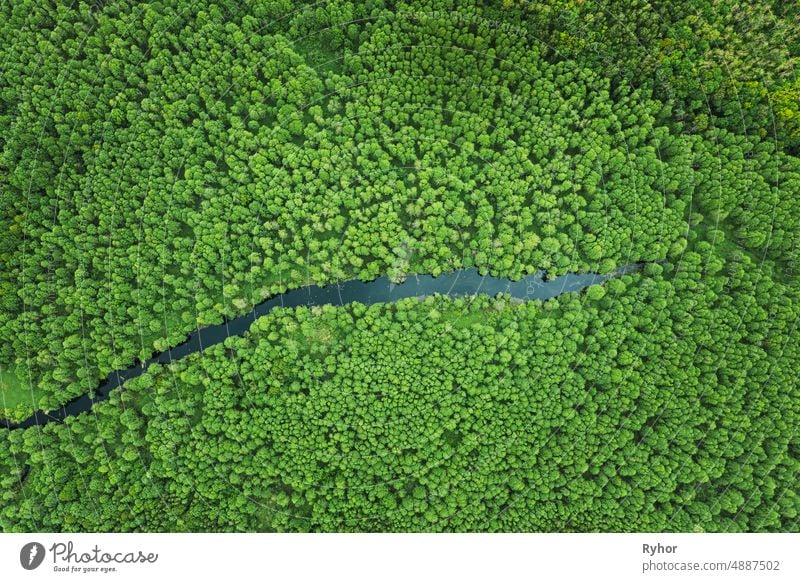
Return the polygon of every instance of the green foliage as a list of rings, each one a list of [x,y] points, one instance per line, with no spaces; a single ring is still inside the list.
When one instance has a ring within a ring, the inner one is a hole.
[[[799,49],[796,3],[675,2],[659,11],[645,2],[480,2],[459,1],[306,3],[161,0],[144,4],[121,0],[91,5],[9,1],[0,8],[3,72],[0,81],[0,384],[4,417],[23,418],[35,405],[50,409],[95,388],[99,378],[182,341],[186,333],[303,284],[448,271],[466,266],[515,279],[532,272],[611,271],[621,265],[646,261],[644,270],[542,303],[493,298],[403,300],[388,305],[279,309],[255,321],[248,334],[130,380],[90,414],[36,428],[0,432],[0,531],[797,531],[800,496],[798,281],[800,197],[798,86],[793,71]]]
[[[410,530],[630,531],[635,530],[776,531],[797,528],[797,438],[791,429],[800,421],[796,375],[800,345],[788,332],[796,316],[788,306],[798,293],[753,272],[750,264],[725,263],[723,278],[706,280],[706,256],[693,250],[684,255],[680,272],[668,279],[655,272],[618,278],[611,308],[565,293],[551,309],[501,298],[403,300],[388,305],[282,309],[256,321],[247,335],[143,375],[95,409],[98,414],[73,417],[65,424],[5,433],[10,451],[5,459],[8,504],[0,515],[3,530],[104,530],[365,531]],[[768,310],[753,299],[753,289],[767,287],[776,300]],[[10,483],[23,464],[31,467],[22,487]],[[58,496],[58,512],[32,511]],[[92,495],[82,495],[84,478],[90,479]]]
[[[237,5],[227,12],[221,4],[186,11],[168,2],[143,7],[114,3],[94,11],[34,5],[27,11],[6,3],[2,17],[13,62],[4,76],[3,110],[13,111],[14,123],[2,126],[0,170],[7,178],[3,195],[3,284],[18,289],[0,304],[0,364],[30,379],[45,410],[92,389],[99,378],[180,340],[193,328],[242,312],[271,294],[307,283],[423,272],[435,274],[467,266],[517,278],[543,268],[555,274],[664,258],[680,231],[689,200],[686,159],[671,163],[658,151],[671,137],[654,119],[662,106],[635,92],[612,100],[609,82],[576,62],[547,63],[536,44],[510,30],[492,28],[478,7],[465,6],[456,20],[437,3],[380,12],[366,20],[350,2],[334,2],[329,11],[301,10],[281,31],[265,28]],[[338,66],[320,67],[327,57],[313,52],[331,21],[363,23],[360,33],[321,44]]]
[[[598,301],[604,297],[606,293],[605,289],[600,285],[596,284],[588,287],[586,291],[586,296],[589,300],[594,301]]]
[[[763,0],[743,3],[726,0],[675,0],[668,3],[652,3],[645,0],[608,0],[600,8],[596,3],[571,0],[507,0],[499,18],[512,20],[515,26],[536,35],[556,58],[576,59],[618,81],[627,81],[650,91],[668,106],[670,122],[690,134],[716,127],[774,142],[796,154],[800,149],[800,103],[796,70],[800,64],[800,32],[797,2],[778,2]]]

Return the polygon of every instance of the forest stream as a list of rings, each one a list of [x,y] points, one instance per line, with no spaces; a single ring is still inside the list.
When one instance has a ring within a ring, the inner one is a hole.
[[[615,277],[641,269],[641,262],[621,267],[606,275],[591,273],[580,274],[570,273],[548,280],[545,272],[540,271],[516,281],[479,274],[475,268],[438,275],[410,275],[401,283],[393,283],[385,275],[369,282],[353,280],[323,286],[311,285],[294,289],[267,299],[247,313],[219,324],[200,328],[194,332],[180,345],[157,354],[144,362],[124,369],[112,372],[96,390],[93,397],[87,394],[77,397],[58,409],[48,412],[39,410],[17,425],[1,418],[0,425],[11,429],[22,428],[62,421],[66,418],[90,410],[94,403],[106,400],[113,389],[118,387],[125,381],[140,376],[153,363],[167,364],[220,343],[228,337],[244,334],[256,319],[267,314],[276,307],[288,308],[329,304],[340,305],[357,302],[367,305],[392,302],[403,298],[428,296],[436,293],[453,297],[479,294],[494,295],[503,293],[520,300],[547,300],[566,292],[575,292]]]

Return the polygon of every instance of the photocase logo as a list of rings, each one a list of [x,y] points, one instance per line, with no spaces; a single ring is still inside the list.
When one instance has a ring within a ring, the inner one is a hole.
[[[33,570],[40,566],[45,557],[45,549],[43,545],[37,542],[30,542],[23,546],[20,552],[20,562],[23,568],[27,570]]]

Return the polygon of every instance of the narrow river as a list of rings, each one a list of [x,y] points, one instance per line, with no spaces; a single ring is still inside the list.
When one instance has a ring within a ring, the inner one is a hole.
[[[217,325],[200,328],[189,336],[184,343],[155,355],[144,363],[114,372],[97,388],[94,397],[84,395],[76,398],[60,408],[49,412],[39,410],[17,425],[0,419],[0,426],[15,429],[62,421],[66,418],[90,410],[94,403],[107,399],[111,391],[125,381],[139,376],[153,363],[167,364],[220,343],[230,336],[242,335],[258,317],[264,316],[276,307],[292,307],[330,304],[337,305],[359,302],[367,305],[392,302],[404,298],[441,294],[453,297],[480,294],[493,295],[504,293],[521,300],[547,300],[566,292],[576,292],[593,284],[602,283],[610,278],[639,270],[643,264],[637,263],[622,267],[609,274],[567,274],[547,281],[543,271],[516,281],[481,275],[474,269],[463,270],[434,277],[430,275],[409,276],[403,283],[393,284],[385,275],[369,282],[354,280],[323,286],[304,286],[272,297],[257,305],[248,313]]]

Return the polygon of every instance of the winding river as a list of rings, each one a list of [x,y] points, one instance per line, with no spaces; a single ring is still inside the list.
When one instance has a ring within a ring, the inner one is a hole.
[[[44,425],[49,422],[62,422],[65,418],[90,410],[94,403],[107,399],[111,391],[127,380],[140,376],[153,363],[167,364],[222,342],[229,336],[242,335],[258,317],[264,316],[276,307],[292,307],[330,304],[339,305],[355,302],[370,304],[392,302],[404,298],[441,294],[451,297],[480,294],[494,295],[504,293],[521,300],[547,300],[566,292],[575,292],[594,284],[601,283],[612,277],[640,270],[642,263],[636,263],[619,268],[608,274],[568,274],[548,280],[542,271],[515,281],[509,279],[480,275],[474,268],[436,276],[424,275],[409,276],[403,283],[391,283],[386,275],[369,282],[354,280],[322,286],[305,286],[272,297],[254,307],[250,312],[217,325],[200,328],[191,334],[182,344],[155,355],[141,364],[113,372],[96,390],[94,396],[84,395],[76,398],[60,408],[49,412],[39,410],[17,425],[0,419],[0,425],[12,429]]]

